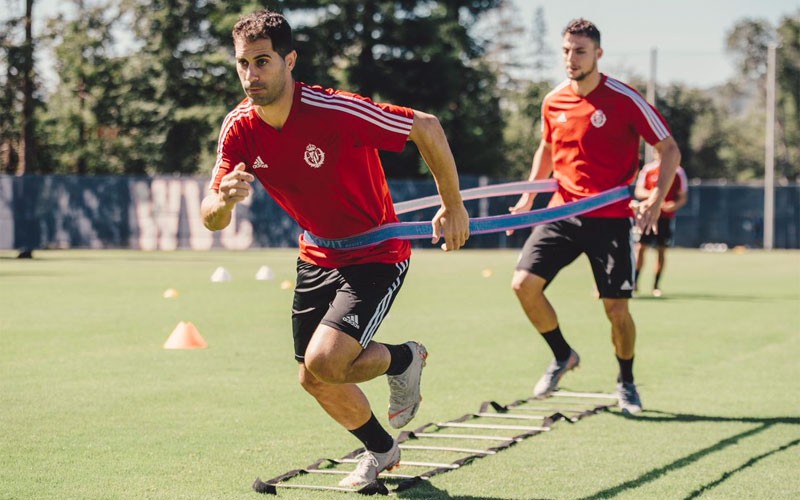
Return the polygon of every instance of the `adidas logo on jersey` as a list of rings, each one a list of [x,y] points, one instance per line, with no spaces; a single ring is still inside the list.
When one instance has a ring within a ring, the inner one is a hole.
[[[354,314],[350,314],[343,317],[342,320],[358,329],[359,327],[358,316]]]
[[[561,112],[557,119],[557,122],[561,123],[565,123],[567,122],[567,118],[565,112]]]
[[[264,169],[268,168],[268,165],[259,157],[261,156],[257,156],[252,166],[253,169],[259,169],[263,168]]]

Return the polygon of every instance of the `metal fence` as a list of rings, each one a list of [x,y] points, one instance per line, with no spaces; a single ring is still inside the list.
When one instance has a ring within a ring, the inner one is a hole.
[[[207,188],[207,178],[183,177],[158,177],[0,176],[0,249],[74,248],[126,248],[147,250],[206,249],[217,248],[240,249],[296,246],[300,228],[274,202],[263,189],[255,189],[253,197],[238,208],[233,223],[224,231],[212,233],[203,228],[198,208]],[[699,247],[705,244],[720,244],[758,248],[763,246],[764,186],[710,183],[690,185],[689,203],[677,214],[675,244],[682,247]],[[800,183],[775,187],[774,248],[800,248]],[[433,182],[422,180],[391,180],[390,188],[396,202],[437,193]],[[524,230],[510,236],[500,233],[476,236],[470,240],[468,248],[520,248],[530,231]],[[508,196],[466,202],[471,217],[506,214],[518,197]],[[501,182],[505,180],[466,176],[461,178],[462,189]],[[403,221],[430,220],[436,209],[428,209],[402,216]],[[540,195],[534,208],[541,207],[546,201],[546,196]],[[417,247],[430,247],[426,239],[413,243]]]

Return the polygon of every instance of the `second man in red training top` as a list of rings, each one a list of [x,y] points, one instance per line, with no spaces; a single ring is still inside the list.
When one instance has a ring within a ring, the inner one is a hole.
[[[534,157],[529,180],[546,179],[552,174],[559,186],[549,205],[554,206],[592,196],[612,188],[632,184],[637,172],[640,136],[661,152],[662,166],[658,184],[649,197],[640,203],[635,214],[625,201],[580,216],[535,227],[524,246],[512,280],[512,286],[527,317],[552,350],[554,359],[534,388],[534,397],[546,397],[556,390],[563,375],[578,365],[581,359],[562,335],[557,314],[544,292],[559,271],[583,254],[588,256],[597,289],[611,327],[611,337],[619,367],[617,386],[620,406],[625,413],[641,412],[642,404],[633,378],[633,365],[636,330],[628,305],[634,285],[633,220],[646,232],[654,230],[664,197],[670,186],[681,154],[664,119],[639,93],[627,85],[598,71],[598,62],[603,54],[599,31],[593,23],[583,19],[575,19],[563,31],[562,54],[568,78],[545,97],[542,107],[542,138]],[[535,194],[524,194],[510,212],[515,213],[531,210]]]

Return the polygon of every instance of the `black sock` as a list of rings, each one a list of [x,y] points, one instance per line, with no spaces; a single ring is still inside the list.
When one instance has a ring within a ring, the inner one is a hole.
[[[624,360],[616,356],[619,364],[620,370],[618,377],[618,382],[633,383],[634,381],[633,371],[632,370],[634,358],[632,358],[629,360]]]
[[[547,332],[541,334],[551,349],[557,361],[562,362],[568,360],[572,350],[569,344],[567,343],[562,334],[559,327],[556,327],[553,331]]]
[[[661,275],[661,274],[659,271],[657,274],[656,272],[654,283],[654,289],[658,289],[659,287],[659,283]]]
[[[389,350],[391,359],[390,364],[386,372],[387,375],[398,375],[403,373],[410,366],[413,357],[412,352],[409,346],[405,344],[396,345],[382,344]]]
[[[386,453],[392,448],[394,441],[391,435],[386,432],[386,431],[377,420],[373,413],[370,418],[365,424],[358,428],[350,431],[358,440],[362,442],[367,450],[379,453]]]

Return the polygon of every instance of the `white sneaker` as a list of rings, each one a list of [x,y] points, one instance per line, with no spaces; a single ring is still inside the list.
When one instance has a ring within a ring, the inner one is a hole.
[[[401,451],[396,440],[395,440],[391,449],[385,453],[378,453],[367,450],[358,456],[359,461],[354,471],[339,482],[339,486],[351,488],[360,488],[369,484],[376,480],[379,474],[385,470],[390,470],[397,466],[400,460]]]
[[[387,376],[390,390],[390,402],[388,412],[389,424],[394,428],[401,428],[410,422],[416,414],[421,402],[420,390],[422,369],[425,365],[428,354],[425,346],[415,341],[410,341],[405,343],[412,351],[412,362],[403,374],[392,376]]]
[[[640,413],[642,410],[642,403],[635,383],[619,382],[617,386],[618,404],[624,414],[625,413],[631,415]]]
[[[549,396],[558,389],[559,382],[566,372],[578,367],[580,363],[580,357],[576,351],[571,350],[569,358],[566,361],[560,362],[554,359],[537,383],[534,388],[533,394],[534,398],[545,398]]]

